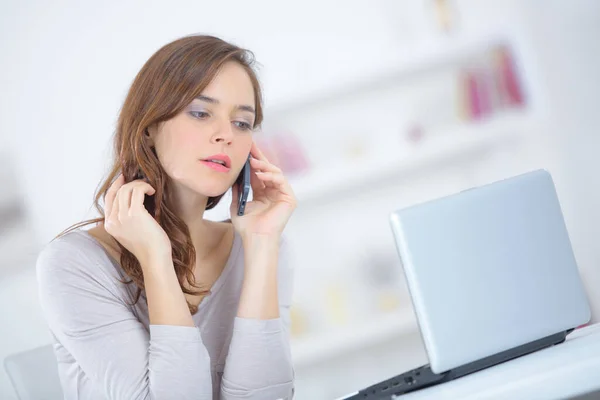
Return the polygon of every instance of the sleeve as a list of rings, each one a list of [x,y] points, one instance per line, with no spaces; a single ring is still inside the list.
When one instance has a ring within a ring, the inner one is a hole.
[[[198,329],[193,327],[151,325],[149,331],[136,317],[114,281],[96,260],[88,256],[73,243],[61,242],[57,239],[45,248],[38,258],[36,266],[41,305],[48,325],[56,338],[74,358],[88,379],[78,385],[93,385],[105,394],[107,399],[212,399],[212,385],[209,356]]]
[[[235,317],[233,332],[221,385],[221,400],[248,399],[279,399],[292,400],[294,395],[294,372],[290,347],[290,327],[291,321],[290,310],[293,294],[293,267],[291,261],[291,255],[286,240],[282,238],[279,251],[278,266],[278,293],[280,314],[279,318],[266,320],[239,318]]]

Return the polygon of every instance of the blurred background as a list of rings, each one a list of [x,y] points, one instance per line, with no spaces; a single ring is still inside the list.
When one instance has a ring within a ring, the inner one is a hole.
[[[541,167],[553,174],[580,269],[592,305],[594,323],[600,318],[600,182],[600,131],[600,2],[593,0],[417,0],[253,2],[145,1],[111,2],[3,1],[0,9],[0,358],[51,342],[36,296],[35,259],[41,247],[68,225],[95,215],[91,207],[94,191],[106,172],[115,122],[129,84],[148,57],[167,42],[191,33],[210,33],[252,50],[261,66],[259,72],[265,93],[265,123],[256,137],[268,157],[286,171],[300,204],[287,228],[296,266],[292,342],[299,399],[331,399],[427,362],[388,221],[392,210]],[[0,399],[16,399],[6,373],[0,370]],[[229,196],[208,217],[227,218]]]

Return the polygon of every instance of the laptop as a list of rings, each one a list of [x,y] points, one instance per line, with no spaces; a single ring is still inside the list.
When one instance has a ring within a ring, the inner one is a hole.
[[[591,320],[590,308],[578,270],[552,178],[546,170],[537,170],[393,212],[390,217],[391,226],[401,260],[429,363],[353,393],[342,399],[393,399],[402,394],[448,381],[564,341],[568,333]]]

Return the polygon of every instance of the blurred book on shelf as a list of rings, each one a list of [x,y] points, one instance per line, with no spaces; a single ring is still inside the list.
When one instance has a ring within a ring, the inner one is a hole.
[[[458,113],[464,121],[473,121],[488,117],[498,112],[525,106],[524,93],[512,52],[508,46],[499,45],[487,52],[482,59],[476,61],[461,70],[459,81],[459,92]]]
[[[447,33],[452,31],[457,30],[458,9],[455,3],[448,0],[432,0],[433,9],[434,11],[435,21],[438,27],[442,32]]]
[[[276,132],[263,132],[255,137],[255,142],[269,161],[280,168],[287,176],[294,176],[306,171],[309,167],[309,163],[304,149],[294,133],[287,131],[280,131]]]

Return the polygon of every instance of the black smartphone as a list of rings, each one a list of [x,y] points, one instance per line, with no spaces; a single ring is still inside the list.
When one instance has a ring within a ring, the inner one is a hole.
[[[236,182],[238,186],[238,208],[237,215],[240,216],[244,215],[244,211],[250,190],[251,185],[250,178],[250,168],[251,170],[250,161],[250,156],[249,156]]]

